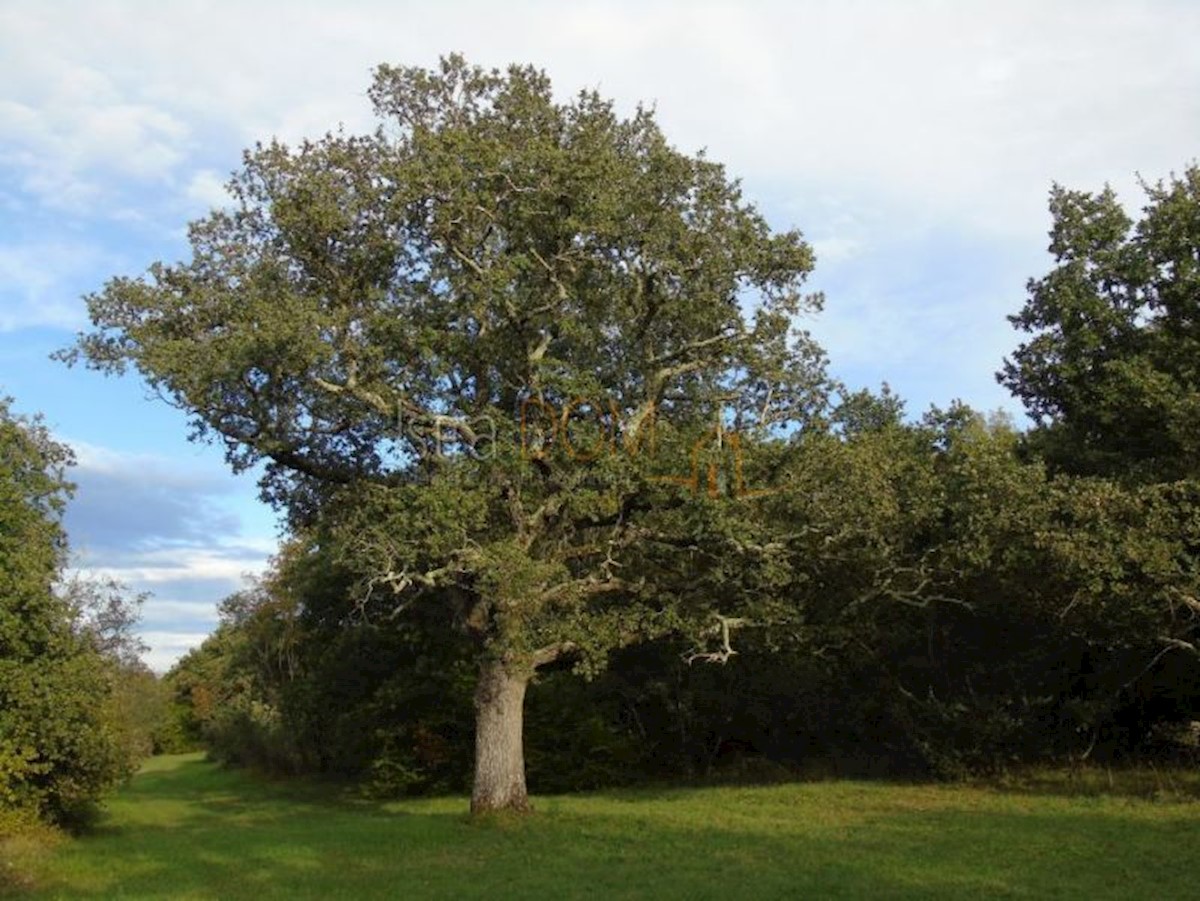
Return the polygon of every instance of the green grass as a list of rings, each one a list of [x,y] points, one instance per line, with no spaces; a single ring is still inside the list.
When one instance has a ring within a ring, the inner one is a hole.
[[[95,833],[48,848],[32,865],[33,898],[295,899],[300,898],[798,898],[958,898],[974,895],[993,897],[1186,898],[1200,893],[1200,803],[1076,792],[1064,783],[1046,780],[1032,790],[842,782],[807,783],[758,788],[673,789],[540,798],[533,817],[469,822],[461,797],[384,803],[357,801],[323,788],[266,782],[186,756],[154,759],[117,799]]]

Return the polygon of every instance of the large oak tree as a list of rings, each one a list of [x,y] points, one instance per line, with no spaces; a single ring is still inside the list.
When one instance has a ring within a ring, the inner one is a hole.
[[[190,225],[191,260],[111,281],[88,301],[95,329],[81,337],[75,354],[107,372],[132,364],[162,395],[192,413],[198,433],[222,441],[234,468],[263,465],[263,494],[364,573],[355,616],[393,615],[411,603],[436,602],[479,650],[474,810],[527,807],[521,732],[523,694],[536,669],[555,664],[594,669],[615,646],[698,623],[714,635],[705,659],[726,659],[729,630],[746,610],[770,599],[785,565],[752,532],[757,449],[802,425],[823,401],[823,358],[794,318],[820,301],[800,291],[813,257],[798,231],[774,232],[718,164],[671,148],[647,108],[624,117],[593,91],[557,102],[545,74],[525,66],[486,72],[451,56],[436,70],[380,66],[369,93],[381,123],[371,135],[335,133],[293,148],[275,142],[251,149],[229,184],[233,205]]]

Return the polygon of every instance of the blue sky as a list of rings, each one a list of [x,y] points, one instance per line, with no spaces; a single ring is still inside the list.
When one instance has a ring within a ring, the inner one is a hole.
[[[213,628],[217,602],[263,568],[277,541],[275,516],[257,501],[253,477],[231,475],[217,449],[188,443],[186,416],[152,397],[136,378],[109,379],[47,359],[87,323],[82,296],[111,278],[184,253],[184,225],[224,200],[220,185],[254,140],[316,136],[342,122],[353,131],[371,125],[365,91],[375,63],[431,64],[451,50],[487,66],[529,61],[546,69],[563,95],[594,86],[630,111],[639,100],[656,104],[661,125],[677,146],[724,162],[776,227],[802,229],[819,253],[811,288],[827,293],[826,311],[806,324],[826,346],[836,375],[855,387],[888,381],[914,411],[960,398],[980,408],[1019,411],[992,376],[1017,339],[1004,319],[1023,303],[1025,280],[1046,270],[1047,193],[1053,181],[1090,190],[1111,182],[1132,210],[1142,203],[1135,176],[1160,179],[1200,156],[1200,4],[1185,2],[1062,2],[522,3],[165,3],[4,1],[0,6],[0,386],[23,412],[42,412],[59,437],[76,447],[78,493],[67,520],[78,568],[116,576],[151,595],[142,622],[151,664],[162,669]]]

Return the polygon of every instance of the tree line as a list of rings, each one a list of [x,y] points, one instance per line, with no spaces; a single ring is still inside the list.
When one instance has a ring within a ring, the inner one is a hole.
[[[747,576],[746,554],[755,558],[756,580],[772,569],[770,601],[728,635],[705,623],[612,651],[602,671],[567,663],[539,670],[527,702],[529,778],[542,791],[559,791],[651,780],[712,777],[786,778],[798,774],[952,778],[1033,763],[1169,761],[1194,764],[1200,667],[1195,654],[1194,570],[1189,569],[1198,533],[1196,484],[1123,485],[1112,479],[1063,475],[1025,456],[1028,439],[1005,421],[958,407],[906,423],[894,398],[863,392],[843,398],[826,430],[805,437],[779,474],[786,488],[762,504],[758,547],[687,550],[717,585]],[[169,675],[187,732],[223,760],[278,773],[350,776],[377,794],[464,789],[470,785],[476,666],[469,638],[450,628],[450,602],[434,597],[397,615],[391,597],[362,603],[361,580],[327,534],[293,538],[261,585],[225,601],[220,628]]]
[[[262,496],[285,515],[290,536],[265,580],[223,602],[221,627],[168,675],[177,730],[223,759],[282,772],[352,776],[380,794],[471,787],[473,811],[527,808],[526,772],[543,791],[726,770],[951,775],[1034,761],[1187,754],[1200,692],[1196,429],[1200,171],[1148,187],[1145,214],[1135,224],[1110,192],[1052,191],[1054,269],[1034,282],[1014,324],[1027,335],[998,375],[1035,417],[1031,430],[957,404],[912,418],[890,390],[850,392],[829,376],[824,352],[797,324],[825,300],[803,288],[814,257],[799,231],[775,232],[718,163],[673,149],[646,108],[624,117],[593,91],[557,102],[545,74],[527,66],[487,71],[450,56],[437,69],[380,66],[369,93],[381,123],[374,133],[252,147],[228,185],[233,204],[191,224],[192,259],[113,280],[87,300],[93,326],[63,358],[116,374],[131,368],[192,416],[197,435],[222,443],[235,470],[260,467]]]

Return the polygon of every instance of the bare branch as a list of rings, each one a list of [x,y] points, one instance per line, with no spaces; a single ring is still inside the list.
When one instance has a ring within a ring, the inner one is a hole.
[[[725,331],[705,339],[700,339],[684,344],[677,348],[659,355],[650,360],[650,365],[660,365],[674,361],[702,349],[731,341],[739,335],[735,332]]]
[[[545,332],[536,346],[529,351],[527,360],[531,363],[537,363],[543,358],[551,342],[551,336],[549,332]]]
[[[576,652],[579,647],[573,642],[565,641],[541,648],[533,652],[531,659],[532,667],[536,669],[554,662],[569,654]]]
[[[1168,649],[1183,650],[1200,657],[1200,649],[1194,643],[1167,636],[1159,636],[1159,641],[1166,645]]]
[[[738,653],[731,645],[731,630],[753,624],[747,619],[726,617],[720,614],[713,614],[719,623],[710,631],[720,637],[721,646],[717,651],[707,652],[695,650],[684,655],[683,659],[689,665],[698,660],[707,663],[713,663],[726,664],[730,658]]]
[[[623,591],[636,592],[644,587],[644,581],[632,582],[616,577],[601,579],[590,577],[583,579],[560,583],[545,590],[538,598],[544,603],[553,602],[567,598],[579,598],[607,593]]]
[[[530,247],[530,252],[546,271],[552,283],[556,286],[559,298],[564,301],[569,298],[569,292],[566,286],[559,278],[554,270],[537,250],[538,249]]]
[[[1196,614],[1200,614],[1200,600],[1190,595],[1185,594],[1181,592],[1177,592],[1180,601],[1190,610]]]
[[[344,384],[334,383],[320,377],[313,377],[313,383],[326,392],[336,395],[347,395],[368,405],[382,416],[387,417],[392,415],[394,408],[382,396],[359,385],[355,376],[352,372]]]
[[[661,368],[653,373],[646,381],[647,390],[643,401],[624,423],[622,430],[625,434],[633,434],[638,431],[646,417],[652,414],[662,399],[669,381],[673,378],[703,368],[705,364],[703,359]]]
[[[447,244],[453,255],[469,268],[480,278],[485,278],[485,273],[478,263],[465,254],[454,245],[448,242]]]

